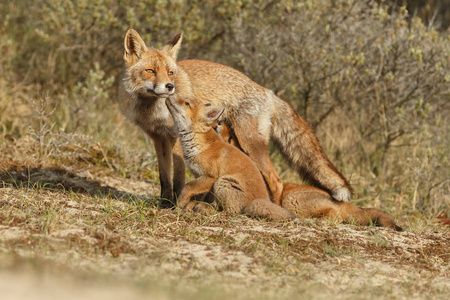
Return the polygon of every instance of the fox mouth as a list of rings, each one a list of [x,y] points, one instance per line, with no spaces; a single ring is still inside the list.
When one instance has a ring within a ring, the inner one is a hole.
[[[161,98],[165,98],[169,97],[169,96],[174,94],[174,90],[170,91],[171,92],[158,93],[151,89],[146,89],[146,91],[149,95],[150,94],[157,96]]]

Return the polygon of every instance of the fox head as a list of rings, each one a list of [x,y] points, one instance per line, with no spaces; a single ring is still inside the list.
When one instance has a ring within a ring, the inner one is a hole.
[[[224,108],[215,107],[196,100],[187,101],[175,96],[171,96],[166,99],[166,104],[173,118],[179,133],[190,131],[200,133],[209,131],[217,123],[219,118],[224,111]]]
[[[131,94],[136,93],[143,96],[150,97],[166,98],[175,93],[175,79],[177,71],[176,59],[181,45],[182,38],[182,34],[178,34],[161,49],[148,48],[138,33],[134,29],[129,29],[125,35],[124,46],[124,59],[126,68],[126,72],[123,81],[125,89]]]

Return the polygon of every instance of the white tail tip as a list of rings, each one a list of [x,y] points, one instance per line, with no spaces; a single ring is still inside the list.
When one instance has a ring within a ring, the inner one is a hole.
[[[340,188],[336,190],[332,193],[332,197],[336,200],[340,201],[349,202],[351,198],[351,194],[348,188],[343,187],[345,188]]]

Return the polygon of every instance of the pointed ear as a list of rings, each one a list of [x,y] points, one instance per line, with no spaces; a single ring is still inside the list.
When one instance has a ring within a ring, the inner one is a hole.
[[[224,108],[218,107],[209,107],[205,109],[203,113],[204,115],[203,121],[208,124],[212,124],[216,121],[217,121],[224,111]]]
[[[170,56],[176,61],[180,47],[181,47],[182,37],[182,33],[179,33],[161,49],[163,52]]]
[[[129,29],[125,35],[124,44],[125,51],[124,52],[124,59],[128,67],[129,66],[130,66],[137,62],[137,60],[141,57],[144,52],[148,51],[148,50],[144,42],[138,33],[133,29]]]

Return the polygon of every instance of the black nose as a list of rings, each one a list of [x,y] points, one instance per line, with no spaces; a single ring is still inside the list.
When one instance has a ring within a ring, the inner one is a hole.
[[[172,91],[174,89],[174,85],[170,83],[167,83],[165,87],[170,91]]]

